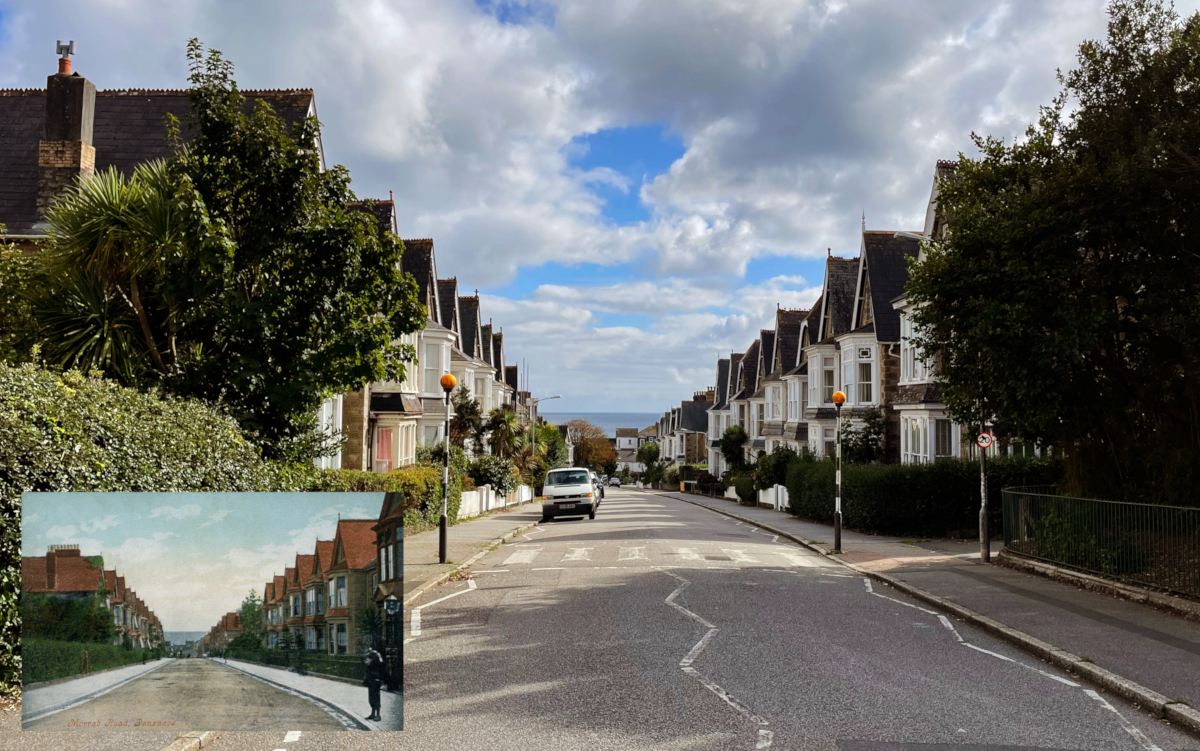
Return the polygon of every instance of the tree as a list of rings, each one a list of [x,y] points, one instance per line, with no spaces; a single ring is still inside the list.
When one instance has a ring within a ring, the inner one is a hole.
[[[24,253],[14,245],[0,242],[0,357],[0,362],[18,363],[28,360],[36,323],[28,299],[34,286],[35,270],[34,259]],[[5,231],[4,225],[0,224],[0,241]]]
[[[502,458],[512,458],[516,452],[518,442],[522,432],[519,419],[512,409],[496,408],[490,413],[487,425],[487,429],[490,439],[493,454]]]
[[[472,441],[474,453],[479,455],[483,450],[482,436],[483,432],[482,410],[478,402],[473,398],[469,389],[465,384],[460,384],[451,395],[454,415],[450,422],[450,442],[461,448],[466,449],[468,440]]]
[[[746,468],[746,462],[744,449],[749,440],[747,433],[740,425],[732,425],[725,430],[720,440],[720,450],[727,464],[732,471]]]
[[[645,480],[652,483],[660,481],[663,476],[663,462],[659,461],[660,453],[659,444],[653,441],[648,441],[638,447],[636,455],[637,461],[645,467],[643,474]]]
[[[1152,0],[1117,0],[1111,4],[1107,39],[1081,44],[1077,69],[1061,77],[1062,91],[1019,143],[977,137],[978,159],[962,158],[953,177],[939,182],[938,210],[944,229],[926,245],[923,261],[913,267],[907,291],[920,332],[915,343],[935,358],[944,401],[952,418],[975,429],[989,422],[999,434],[1061,448],[1066,453],[1068,490],[1131,500],[1192,504],[1200,472],[1200,260],[1194,249],[1200,226],[1200,88],[1194,85],[1195,60],[1200,56],[1200,15],[1181,21],[1170,7]]]
[[[575,464],[582,467],[586,467],[594,471],[600,472],[609,464],[616,465],[616,453],[607,436],[585,438],[575,443]]]
[[[862,427],[853,427],[848,420],[842,423],[842,445],[843,457],[846,462],[863,464],[881,462],[884,457],[884,441],[886,430],[886,419],[879,409],[872,408],[865,410]]]
[[[251,589],[247,596],[243,601],[239,610],[240,622],[244,631],[238,638],[247,637],[246,641],[254,649],[260,649],[265,632],[262,616],[263,599],[257,595],[255,590]]]
[[[314,415],[324,396],[356,390],[373,381],[403,379],[404,363],[415,358],[411,348],[396,343],[401,335],[419,330],[425,318],[414,281],[400,270],[402,244],[357,203],[344,167],[322,168],[319,150],[319,124],[311,117],[289,130],[263,98],[249,107],[232,78],[232,65],[194,40],[188,44],[192,142],[184,144],[178,122],[168,121],[176,156],[166,162],[140,166],[127,180],[112,170],[80,183],[54,206],[47,217],[56,239],[45,255],[44,280],[35,307],[44,348],[60,365],[97,366],[129,384],[222,402],[270,456],[298,459],[333,449],[318,440]]]

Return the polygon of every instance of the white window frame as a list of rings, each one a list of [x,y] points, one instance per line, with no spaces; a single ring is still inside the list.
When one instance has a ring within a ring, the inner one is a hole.
[[[857,370],[856,389],[859,396],[859,404],[868,405],[874,404],[874,377],[875,369],[873,361],[859,360],[857,363]],[[867,370],[867,377],[865,381],[863,379],[863,370],[864,366]],[[864,389],[866,393],[864,397]]]
[[[820,386],[821,390],[821,404],[826,405],[833,405],[832,396],[837,390],[837,376],[836,361],[834,357],[830,355],[823,355],[821,361],[822,381]]]
[[[425,342],[422,347],[422,394],[440,396],[440,379],[444,372],[442,368],[442,344],[435,342]]]

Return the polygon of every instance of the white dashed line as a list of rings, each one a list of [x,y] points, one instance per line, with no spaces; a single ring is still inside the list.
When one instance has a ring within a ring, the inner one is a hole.
[[[531,568],[530,571],[551,571],[566,570],[565,567],[549,567],[545,568]]]
[[[722,549],[723,552],[733,561],[737,563],[758,563],[758,561],[750,556],[744,550]]]
[[[532,563],[540,552],[540,548],[530,549],[521,548],[514,552],[504,561],[502,565],[508,565]]]
[[[563,557],[562,561],[586,561],[591,560],[590,556],[590,552],[593,548],[572,548],[570,553]]]
[[[703,557],[699,554],[698,549],[692,548],[677,548],[676,550],[679,557],[684,560],[703,560]]]
[[[964,646],[1014,664],[1029,670],[1031,670],[1051,679],[1072,687],[1079,687],[1079,684],[1025,664],[1013,659],[995,652],[978,647],[969,643],[963,642]]]
[[[483,569],[479,570],[472,570],[472,575],[476,574],[485,573],[505,573],[510,571],[507,569]]]
[[[300,740],[301,735],[301,731],[293,730],[286,733],[284,740],[285,743],[294,742]]]
[[[942,615],[938,615],[938,617],[943,626],[951,632],[958,642],[963,642],[963,638],[958,632],[946,616]]]
[[[1085,689],[1084,693],[1100,704],[1106,709],[1112,712],[1118,719],[1121,725],[1134,740],[1146,751],[1162,751],[1162,749],[1156,745],[1136,727],[1119,712],[1115,707],[1093,690]]]
[[[646,547],[621,547],[619,552],[618,561],[629,560],[647,560]]]

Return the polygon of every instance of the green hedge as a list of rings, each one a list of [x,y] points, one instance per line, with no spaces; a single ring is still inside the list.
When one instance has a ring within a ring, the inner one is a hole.
[[[316,673],[363,681],[366,676],[366,668],[361,655],[332,655],[320,650],[292,650],[265,649],[261,650],[228,650],[228,657],[247,660],[285,668],[293,668],[302,664],[307,673]]]
[[[850,464],[843,467],[843,524],[846,528],[876,534],[918,537],[939,537],[965,535],[977,530],[980,499],[979,466],[976,462],[944,459],[931,464]],[[834,520],[835,466],[833,462],[799,458],[790,465],[787,476],[790,512],[802,518],[828,523]],[[1061,464],[1056,460],[1002,457],[988,461],[989,514],[991,530],[998,535],[1002,529],[1001,488],[1017,485],[1053,485],[1061,479]]]
[[[262,459],[257,448],[246,439],[233,419],[203,402],[147,394],[75,372],[62,373],[30,365],[14,366],[0,362],[0,666],[0,694],[16,690],[21,673],[20,624],[17,597],[20,587],[20,496],[27,491],[257,491],[301,489],[306,471],[284,469]]]
[[[119,645],[61,641],[31,638],[25,638],[22,643],[23,661],[22,684],[26,684],[79,675],[82,656],[86,650],[91,672],[147,661],[160,659],[163,653],[157,649],[137,649],[129,650]]]
[[[353,470],[319,470],[305,475],[302,490],[317,492],[405,492],[405,534],[411,534],[429,529],[437,525],[440,517],[442,490],[441,486],[442,468],[417,463],[385,474]],[[457,520],[457,514],[461,501],[461,480],[452,473],[448,503],[449,517],[452,523]]]
[[[757,492],[754,480],[752,476],[747,474],[738,476],[733,479],[733,483],[737,494],[741,503],[745,505],[757,505]]]

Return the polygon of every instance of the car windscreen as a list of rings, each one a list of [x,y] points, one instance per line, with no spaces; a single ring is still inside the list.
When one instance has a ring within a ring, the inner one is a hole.
[[[547,475],[545,486],[585,484],[591,482],[588,473],[584,471],[560,471],[558,472],[552,472]]]

